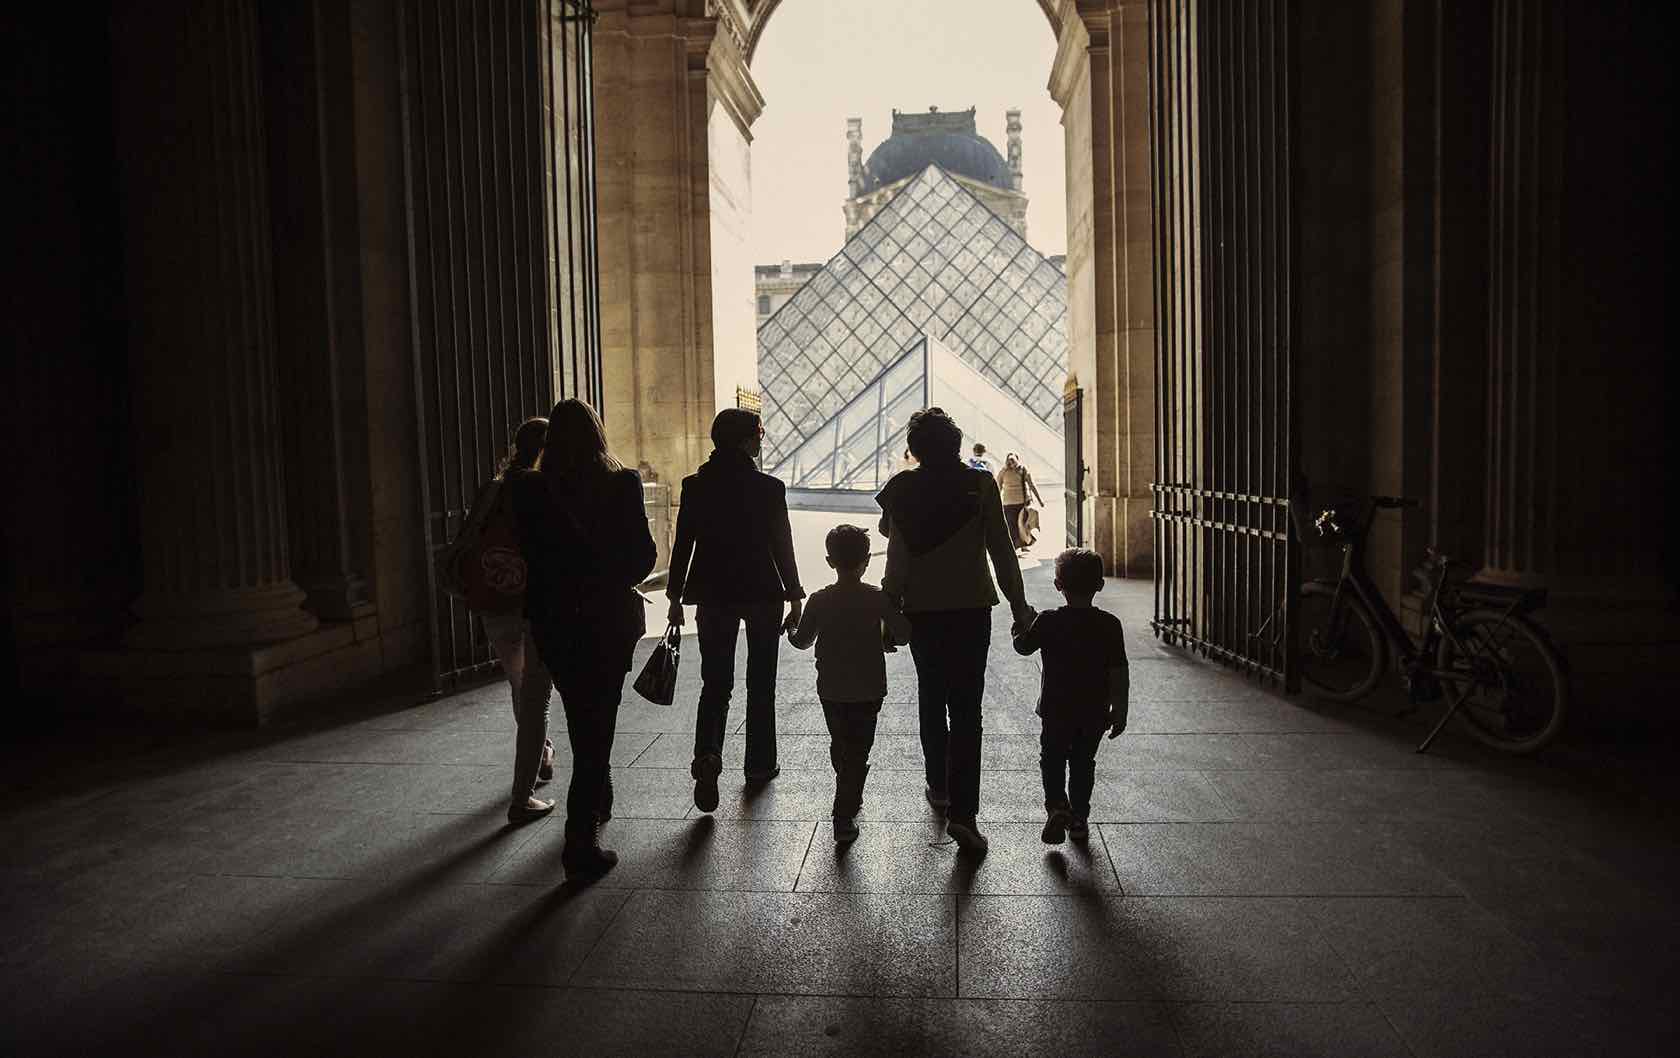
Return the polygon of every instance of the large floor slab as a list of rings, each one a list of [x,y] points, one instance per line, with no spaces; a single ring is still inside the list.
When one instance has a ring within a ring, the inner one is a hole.
[[[1680,968],[1680,840],[1665,762],[1633,775],[1579,754],[1512,762],[1450,735],[1427,756],[1413,753],[1423,719],[1289,698],[1147,639],[1148,586],[1111,581],[1097,601],[1127,621],[1134,691],[1128,732],[1100,747],[1088,842],[1045,846],[1037,735],[1038,661],[1013,654],[1000,610],[987,672],[980,823],[992,841],[988,856],[959,855],[925,796],[913,660],[894,655],[856,842],[837,846],[830,829],[834,779],[810,657],[782,644],[776,711],[781,775],[765,787],[743,784],[745,691],[735,688],[717,811],[697,811],[689,772],[700,666],[690,635],[676,705],[655,707],[626,692],[614,752],[615,816],[600,832],[621,863],[593,885],[564,883],[562,818],[506,826],[513,729],[507,686],[497,682],[405,707],[387,700],[310,728],[151,740],[121,754],[81,740],[14,754],[0,820],[0,1053],[771,1055],[1644,1055],[1676,1050],[1670,986]],[[571,772],[561,710],[554,709],[557,775],[547,795],[563,797]],[[1035,605],[1055,605],[1044,565],[1026,575]]]

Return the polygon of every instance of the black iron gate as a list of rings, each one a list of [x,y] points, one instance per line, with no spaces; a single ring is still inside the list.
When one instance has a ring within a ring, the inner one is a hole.
[[[1294,3],[1290,0],[1156,0],[1151,4],[1152,180],[1155,258],[1158,482],[1152,485],[1155,553],[1155,630],[1158,637],[1297,688],[1291,613],[1299,588],[1298,550],[1290,525],[1288,498],[1298,460],[1294,417],[1295,225],[1292,207]]]
[[[592,8],[585,0],[539,0],[486,4],[471,0],[403,0],[398,5],[412,333],[434,689],[441,690],[496,664],[480,628],[460,603],[438,590],[430,558],[458,533],[481,484],[494,474],[515,426],[530,415],[546,414],[557,396],[578,395],[600,406],[600,388],[591,53]]]
[[[1064,391],[1064,494],[1066,525],[1066,543],[1068,547],[1079,547],[1084,545],[1084,512],[1083,503],[1085,496],[1083,489],[1086,468],[1083,459],[1083,389],[1071,387]]]

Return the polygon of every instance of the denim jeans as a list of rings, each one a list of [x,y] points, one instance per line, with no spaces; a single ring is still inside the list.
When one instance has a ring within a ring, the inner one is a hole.
[[[973,821],[978,811],[982,728],[981,705],[990,640],[991,616],[989,607],[948,611],[915,612],[907,615],[912,625],[911,649],[917,671],[920,731],[928,786],[950,796],[949,818]]]
[[[775,691],[783,609],[782,601],[737,605],[699,605],[696,620],[701,657],[702,688],[698,704],[694,753],[696,758],[708,753],[721,755],[727,731],[729,707],[734,685],[736,642],[741,625],[745,624],[747,641],[747,708],[745,770],[748,774],[769,772],[777,766]]]
[[[1041,734],[1041,772],[1047,809],[1066,807],[1076,819],[1087,819],[1090,812],[1090,801],[1094,785],[1095,758],[1107,728],[1105,724],[1046,719]]]
[[[510,803],[516,807],[523,806],[533,794],[547,734],[552,686],[552,679],[540,655],[528,628],[524,634],[523,648],[524,668],[515,703],[516,731],[513,784]]]
[[[839,702],[822,699],[822,706],[826,724],[831,737],[830,750],[832,763],[836,776],[836,791],[832,808],[833,817],[849,819],[859,813],[882,701]]]

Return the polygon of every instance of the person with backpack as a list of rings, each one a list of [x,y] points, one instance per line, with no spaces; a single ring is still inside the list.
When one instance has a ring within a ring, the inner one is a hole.
[[[600,875],[616,864],[617,855],[599,845],[600,808],[607,789],[609,762],[623,686],[638,639],[645,630],[645,598],[635,589],[652,571],[657,555],[644,507],[640,476],[610,453],[599,416],[589,404],[570,398],[555,405],[536,467],[508,475],[522,555],[530,572],[524,610],[528,625],[525,649],[539,656],[547,678],[560,695],[573,759],[561,862],[568,877]],[[553,803],[534,800],[533,791],[548,720],[547,694],[522,693],[509,821],[519,822],[539,817],[553,808]]]
[[[509,474],[534,468],[543,446],[549,420],[540,416],[527,419],[515,430],[508,452],[493,478],[482,488],[450,558],[452,578],[458,582],[468,610],[477,615],[510,687],[513,718],[518,724],[522,686],[528,669],[531,673],[533,690],[548,695],[546,674],[541,672],[541,659],[525,650],[526,626],[524,614],[526,569],[519,552],[510,491],[504,485]],[[537,776],[540,783],[553,780],[553,742],[545,738]]]

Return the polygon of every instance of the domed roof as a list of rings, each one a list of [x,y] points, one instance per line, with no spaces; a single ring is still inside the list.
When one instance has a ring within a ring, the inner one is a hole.
[[[892,134],[873,151],[865,164],[863,191],[870,192],[918,174],[931,164],[937,164],[948,172],[982,182],[1005,191],[1013,189],[1012,174],[1006,161],[995,146],[976,132],[975,111],[971,110],[951,113],[904,114],[894,110]]]

